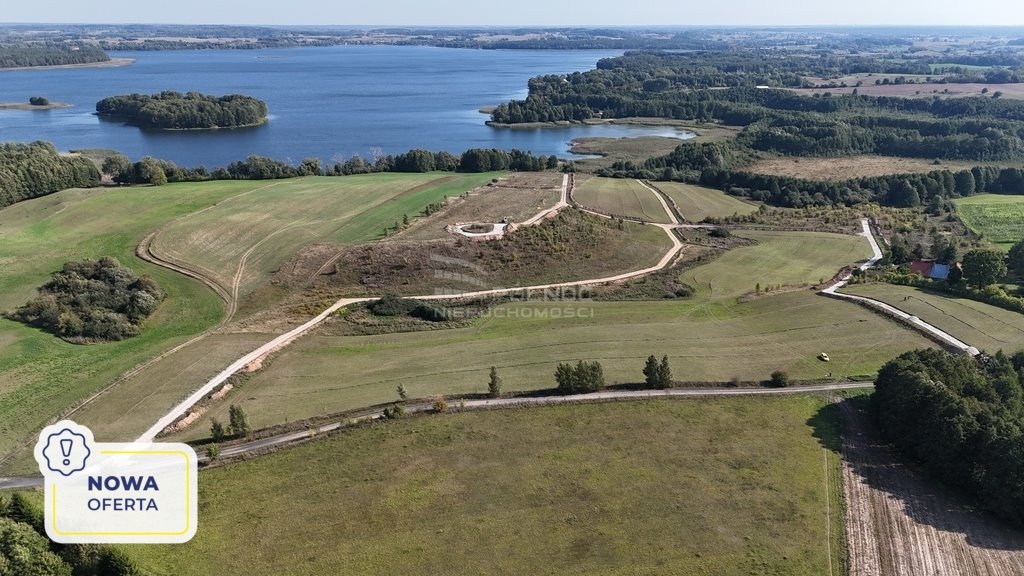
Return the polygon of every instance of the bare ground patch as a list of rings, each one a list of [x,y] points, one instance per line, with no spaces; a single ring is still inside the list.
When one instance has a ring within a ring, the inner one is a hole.
[[[892,157],[872,155],[853,156],[833,158],[799,157],[780,157],[761,160],[745,168],[746,171],[762,174],[817,180],[839,181],[857,178],[906,173],[921,173],[939,170],[958,170],[971,168],[981,163],[973,162],[943,161],[938,165],[932,160],[914,158]]]
[[[922,477],[876,437],[859,400],[839,403],[843,421],[842,445],[850,576],[953,576],[1010,576],[1024,574],[1024,533],[1007,527],[964,504],[961,499]]]
[[[449,198],[441,210],[425,217],[418,218],[393,238],[404,241],[415,241],[445,239],[451,236],[445,229],[448,225],[467,222],[498,222],[507,217],[513,222],[522,222],[557,203],[560,196],[562,174],[555,172],[537,173],[516,173],[453,198]]]

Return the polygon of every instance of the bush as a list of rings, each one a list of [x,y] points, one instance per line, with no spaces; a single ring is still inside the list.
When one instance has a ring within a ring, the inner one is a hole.
[[[46,106],[50,104],[49,100],[47,98],[38,96],[33,96],[29,98],[29,104],[35,106]]]
[[[772,373],[767,383],[769,387],[779,388],[783,388],[789,385],[788,373],[778,370]]]
[[[714,228],[709,232],[709,236],[717,238],[727,238],[732,236],[731,232],[727,229],[723,228]]]
[[[396,404],[391,406],[384,408],[383,412],[382,417],[387,420],[392,420],[400,418],[405,415],[405,411],[404,407],[398,404]]]
[[[114,258],[106,257],[97,261],[87,260],[66,263],[60,272],[54,273],[50,281],[38,290],[39,296],[12,312],[6,314],[8,318],[41,328],[71,342],[79,342],[121,340],[139,334],[143,320],[155,310],[165,295],[149,277],[138,278],[131,269],[124,267]]]
[[[385,296],[369,304],[369,309],[374,315],[381,316],[400,316],[407,315],[421,305],[417,300],[407,299],[392,295],[385,295]]]
[[[432,400],[432,407],[435,412],[446,412],[449,406],[447,401],[444,397],[439,395],[440,396],[435,396]]]

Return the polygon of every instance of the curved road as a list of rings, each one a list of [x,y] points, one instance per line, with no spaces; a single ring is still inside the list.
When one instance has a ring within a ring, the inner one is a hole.
[[[339,309],[352,304],[374,300],[372,297],[341,299],[309,321],[277,337],[235,361],[174,407],[140,436],[136,441],[149,442],[156,438],[162,431],[188,412],[193,406],[226,381],[229,377],[250,364],[286,346],[309,330],[318,325]],[[621,281],[648,274],[666,268],[684,247],[672,230],[673,224],[651,224],[663,229],[673,244],[658,263],[648,268],[602,278],[511,288],[485,290],[455,294],[413,296],[409,297],[424,300],[452,300],[509,294],[523,291],[595,285]],[[555,210],[568,206],[567,200],[570,176],[564,175],[561,198],[555,208],[548,209],[541,213],[545,216]],[[673,221],[675,217],[662,200],[663,205]],[[536,216],[530,221],[537,222]]]

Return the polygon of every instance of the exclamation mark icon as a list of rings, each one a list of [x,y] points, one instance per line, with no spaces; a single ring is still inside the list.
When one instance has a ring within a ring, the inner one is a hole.
[[[70,461],[71,450],[73,446],[73,441],[69,439],[61,439],[60,442],[61,451],[64,457],[63,464],[65,466],[69,466],[71,462]]]

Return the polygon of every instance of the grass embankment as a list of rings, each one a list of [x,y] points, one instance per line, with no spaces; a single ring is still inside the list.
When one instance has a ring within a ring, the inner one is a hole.
[[[910,287],[885,284],[855,284],[844,288],[843,292],[872,298],[894,306],[927,322],[949,333],[964,342],[981,350],[992,352],[1002,349],[1008,352],[1024,350],[1024,315],[976,301]]]
[[[663,223],[671,222],[654,192],[649,190],[634,179],[617,179],[596,177],[585,182],[574,193],[575,200],[583,206],[603,213],[640,219],[650,222]]]
[[[659,182],[655,185],[674,201],[678,209],[686,220],[690,222],[699,222],[708,217],[721,218],[736,215],[745,215],[757,211],[758,207],[728,195],[721,191],[700,186],[670,182]]]
[[[603,574],[642,573],[739,575],[752,574],[842,574],[843,526],[837,453],[822,448],[835,443],[838,425],[821,396],[801,396],[783,398],[659,401],[551,407],[427,416],[363,428],[250,461],[201,473],[200,482],[201,527],[194,541],[181,546],[133,546],[125,549],[155,575],[206,575],[214,565],[221,573],[261,575],[362,574]]]
[[[1024,239],[1024,196],[1014,195],[1003,195],[983,194],[954,200],[958,214],[963,222],[971,231],[982,235],[1000,249],[1006,251],[1015,243]]]

